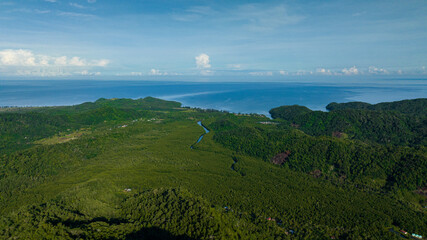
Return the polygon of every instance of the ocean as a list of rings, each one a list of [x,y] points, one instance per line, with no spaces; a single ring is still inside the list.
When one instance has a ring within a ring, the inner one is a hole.
[[[47,106],[74,105],[89,101],[94,101],[100,98],[131,98],[135,99],[150,96],[168,100],[179,101],[185,106],[223,110],[239,113],[253,113],[268,114],[269,109],[283,105],[302,105],[314,110],[325,110],[326,105],[331,102],[340,102],[359,101],[374,103],[427,97],[427,80],[416,80],[385,81],[373,83],[355,83],[347,84],[339,83],[257,82],[171,82],[149,81],[120,81],[68,80],[7,80],[0,80],[0,106]]]

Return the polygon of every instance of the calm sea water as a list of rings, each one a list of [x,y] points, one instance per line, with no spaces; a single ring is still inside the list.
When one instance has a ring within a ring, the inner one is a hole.
[[[234,112],[267,114],[269,109],[277,106],[298,104],[306,106],[314,110],[325,110],[325,106],[331,102],[362,101],[372,103],[427,97],[427,81],[407,81],[360,84],[302,83],[221,83],[179,82],[120,81],[64,81],[0,81],[0,106],[45,106],[72,105],[90,101],[94,101],[100,98],[142,98],[148,96],[158,97],[167,100],[175,100],[180,102],[185,106],[216,109]]]

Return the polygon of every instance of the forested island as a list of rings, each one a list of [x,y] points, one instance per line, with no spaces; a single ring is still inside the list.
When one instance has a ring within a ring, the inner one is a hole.
[[[0,239],[408,239],[427,235],[427,98],[376,104],[357,102],[328,104],[328,112],[313,111],[303,106],[282,106],[270,110],[271,118],[257,114],[241,114],[215,110],[184,107],[180,103],[148,97],[143,99],[102,99],[73,106],[47,107],[0,107]]]

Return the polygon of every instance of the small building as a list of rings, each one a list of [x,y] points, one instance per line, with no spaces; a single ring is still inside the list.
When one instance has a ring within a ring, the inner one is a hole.
[[[419,239],[420,239],[424,238],[420,235],[413,233],[412,232],[412,237]]]

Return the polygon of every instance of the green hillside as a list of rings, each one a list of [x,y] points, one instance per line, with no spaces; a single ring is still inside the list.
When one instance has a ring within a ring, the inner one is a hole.
[[[301,127],[291,126],[292,120],[299,117],[298,113],[287,119],[272,120],[259,115],[242,115],[210,110],[184,108],[178,103],[149,98],[135,100],[125,99],[104,99],[75,106],[14,109],[0,111],[0,239],[331,239],[401,239],[391,229],[426,235],[426,198],[416,192],[427,184],[426,146],[422,141],[402,144],[384,144],[368,139],[346,138],[313,134]],[[193,145],[204,132],[198,121],[211,130],[199,143]],[[303,115],[312,113],[308,108],[295,107]],[[281,164],[273,164],[272,159],[278,156]]]
[[[349,109],[370,110],[393,111],[399,112],[404,114],[427,115],[427,98],[419,98],[421,99],[406,100],[391,102],[387,102],[375,104],[372,104],[361,102],[335,103],[330,103],[325,107],[330,111]]]
[[[271,115],[274,119],[282,119],[288,122],[287,124],[302,130],[308,134],[315,136],[331,136],[346,137],[363,141],[368,141],[382,144],[386,144],[408,146],[425,146],[427,143],[427,99],[415,99],[389,103],[382,103],[374,105],[358,102],[345,103],[341,104],[333,103],[329,104],[327,108],[331,112],[313,111],[303,106],[283,106],[269,110]]]

